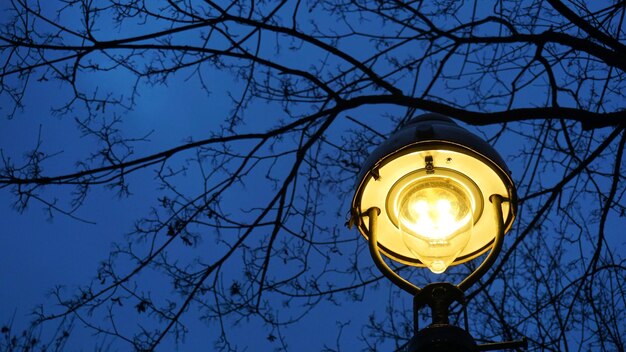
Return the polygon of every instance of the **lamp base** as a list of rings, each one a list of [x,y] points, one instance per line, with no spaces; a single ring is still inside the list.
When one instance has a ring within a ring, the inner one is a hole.
[[[451,352],[474,352],[479,350],[472,336],[466,331],[456,326],[445,324],[432,324],[417,333],[410,342],[408,347],[407,352],[438,352],[442,351]]]

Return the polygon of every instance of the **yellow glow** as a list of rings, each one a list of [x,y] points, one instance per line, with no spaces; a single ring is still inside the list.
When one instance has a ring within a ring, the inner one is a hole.
[[[399,194],[408,187],[423,178],[436,176],[453,180],[469,191],[472,202],[473,222],[472,235],[467,244],[451,265],[457,265],[474,259],[488,251],[496,233],[495,211],[487,198],[493,194],[499,194],[509,198],[514,198],[513,188],[508,188],[511,180],[471,154],[447,150],[419,151],[407,153],[380,164],[378,170],[380,178],[369,177],[361,187],[362,191],[354,205],[359,213],[365,213],[370,207],[378,207],[382,211],[378,221],[378,243],[382,254],[395,261],[406,265],[423,266],[423,262],[407,246],[399,227]],[[504,214],[505,232],[509,231],[515,215],[510,202],[503,202],[502,209]],[[432,155],[436,166],[434,175],[427,174],[425,169],[415,169],[424,164],[426,155]],[[359,227],[365,238],[369,236],[366,222]]]
[[[396,203],[397,216],[404,243],[414,255],[435,273],[442,273],[456,258],[465,247],[471,235],[473,220],[471,195],[463,185],[450,178],[434,176],[421,178],[407,185],[399,194]]]

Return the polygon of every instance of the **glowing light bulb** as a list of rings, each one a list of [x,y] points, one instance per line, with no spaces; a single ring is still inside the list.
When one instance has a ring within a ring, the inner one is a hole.
[[[434,273],[442,273],[456,258],[468,243],[473,225],[473,204],[470,194],[463,185],[450,178],[435,176],[427,176],[407,185],[398,195],[395,206],[398,221],[404,243],[415,256]]]

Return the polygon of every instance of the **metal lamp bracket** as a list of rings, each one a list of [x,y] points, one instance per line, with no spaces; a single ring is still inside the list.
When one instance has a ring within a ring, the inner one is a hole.
[[[422,289],[403,278],[390,268],[381,256],[378,245],[377,236],[377,223],[381,210],[375,206],[367,210],[362,216],[367,216],[369,220],[368,242],[369,250],[375,264],[380,271],[397,286],[415,297]],[[498,194],[495,194],[488,197],[495,210],[495,219],[497,227],[496,235],[492,245],[491,250],[479,267],[475,270],[466,278],[456,286],[460,291],[464,292],[481,278],[493,264],[501,250],[504,236],[504,222],[502,208],[501,206],[502,202],[510,202],[510,200]]]
[[[371,256],[379,270],[396,285],[414,296],[414,323],[415,337],[411,342],[410,351],[427,350],[441,350],[436,346],[450,344],[456,344],[459,351],[481,351],[498,350],[508,348],[527,348],[527,340],[513,341],[476,345],[468,331],[467,313],[465,313],[465,330],[449,324],[449,307],[452,303],[457,302],[465,306],[464,292],[481,278],[493,264],[501,250],[504,236],[504,223],[502,207],[502,202],[511,202],[511,200],[500,195],[494,194],[489,197],[495,211],[495,219],[497,227],[496,235],[489,253],[480,266],[461,282],[456,285],[443,282],[427,284],[423,289],[415,285],[403,278],[390,268],[383,259],[378,248],[377,235],[377,221],[380,214],[380,209],[376,207],[369,208],[366,213],[361,215],[369,217],[368,244]],[[430,306],[432,313],[432,324],[423,330],[419,330],[417,312],[426,305]]]

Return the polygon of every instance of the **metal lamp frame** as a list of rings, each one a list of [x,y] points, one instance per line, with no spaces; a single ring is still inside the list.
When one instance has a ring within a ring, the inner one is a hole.
[[[378,207],[373,207],[368,209],[363,215],[369,217],[369,225],[368,240],[370,253],[376,265],[380,271],[396,285],[414,296],[420,293],[422,289],[406,280],[393,271],[385,262],[382,257],[379,250],[377,240],[377,220],[381,211]],[[491,248],[491,251],[478,268],[460,283],[455,286],[464,292],[482,277],[491,266],[501,251],[504,234],[504,223],[503,214],[501,206],[501,202],[510,202],[510,200],[494,193],[489,198],[496,212],[496,219],[497,229],[495,238]]]
[[[459,126],[451,119],[441,115],[429,113],[414,118],[377,147],[366,160],[358,176],[357,189],[353,199],[348,226],[356,225],[368,241],[370,255],[378,269],[397,286],[413,296],[414,318],[414,337],[410,342],[407,352],[467,352],[497,350],[507,348],[526,348],[526,340],[483,344],[478,346],[468,331],[468,319],[464,292],[481,279],[493,264],[501,251],[504,236],[512,224],[515,214],[516,197],[514,185],[505,162],[493,148],[482,139]],[[458,284],[443,282],[430,283],[422,288],[415,285],[402,277],[388,266],[382,254],[392,260],[409,265],[418,266],[422,264],[417,258],[408,256],[396,247],[391,248],[386,240],[390,232],[398,225],[389,220],[388,203],[380,200],[381,194],[391,192],[396,185],[388,182],[406,176],[416,166],[417,156],[424,157],[425,172],[434,171],[434,156],[441,163],[456,160],[463,169],[472,174],[461,173],[472,182],[480,179],[488,183],[477,186],[489,199],[481,198],[481,209],[488,209],[488,200],[494,208],[489,210],[493,215],[495,223],[491,224],[486,218],[478,232],[480,241],[466,248],[467,252],[461,252],[451,265],[457,265],[478,257],[489,251],[480,265]],[[464,309],[465,329],[449,324],[449,307],[455,302],[460,303]],[[432,324],[420,330],[418,313],[424,306],[429,306],[432,313]],[[385,168],[392,162],[401,158],[405,159],[391,171]],[[483,163],[481,168],[474,168],[473,159]],[[437,151],[438,155],[423,152],[431,150]],[[502,182],[494,187],[488,182]],[[367,188],[371,181],[374,188]],[[368,200],[363,203],[364,196]]]
[[[449,306],[455,301],[465,306],[464,292],[478,281],[492,265],[501,251],[505,230],[502,206],[502,202],[511,202],[511,200],[498,194],[494,194],[489,197],[495,211],[496,233],[489,253],[480,265],[467,277],[457,285],[445,282],[431,283],[422,288],[415,285],[402,277],[390,268],[382,257],[378,245],[377,238],[378,234],[377,223],[381,210],[376,207],[369,208],[361,217],[368,217],[369,222],[368,241],[369,252],[377,268],[390,280],[396,285],[414,297],[414,337],[409,348],[409,352],[423,351],[428,352],[441,350],[445,348],[446,351],[483,351],[498,350],[508,348],[527,348],[527,342],[525,338],[521,340],[477,345],[467,331],[468,327],[467,314],[465,314],[465,330],[449,324]],[[430,306],[432,313],[432,325],[419,331],[419,310],[426,305]]]

